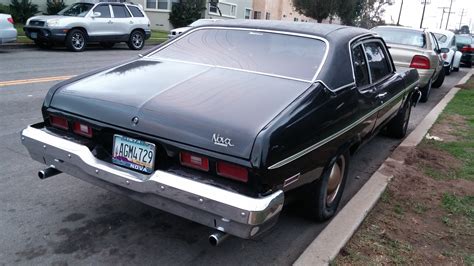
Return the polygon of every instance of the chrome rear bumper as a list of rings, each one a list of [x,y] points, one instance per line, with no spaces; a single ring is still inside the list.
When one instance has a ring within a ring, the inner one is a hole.
[[[96,159],[87,147],[50,133],[42,129],[42,124],[36,124],[28,127],[22,131],[21,137],[22,143],[28,150],[31,157],[35,160],[55,168],[60,171],[115,192],[119,192],[151,206],[241,238],[252,238],[268,229],[276,223],[278,216],[282,209],[284,201],[284,195],[281,190],[262,198],[253,198],[166,172],[158,170],[151,175],[145,175]]]

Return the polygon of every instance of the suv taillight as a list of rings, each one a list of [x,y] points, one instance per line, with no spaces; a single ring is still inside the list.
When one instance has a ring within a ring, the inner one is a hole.
[[[12,24],[14,24],[14,21],[12,17],[8,17],[10,18],[6,18],[8,19],[6,20]]]
[[[428,58],[424,56],[416,55],[415,55],[412,60],[410,66],[410,68],[421,69],[430,69],[430,62]]]

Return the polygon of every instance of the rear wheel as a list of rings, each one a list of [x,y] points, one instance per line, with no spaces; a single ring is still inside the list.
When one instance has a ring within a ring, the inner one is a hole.
[[[402,111],[397,114],[389,123],[387,126],[387,134],[391,137],[400,139],[406,136],[407,131],[412,108],[411,104],[411,100],[407,101]]]
[[[144,46],[145,41],[145,37],[144,33],[138,30],[134,30],[130,35],[129,39],[127,43],[128,47],[133,50],[141,50]]]
[[[79,52],[83,51],[85,48],[87,43],[86,39],[86,35],[82,30],[76,29],[72,29],[68,34],[66,38],[66,46],[70,51]]]
[[[444,81],[445,77],[445,73],[444,71],[440,71],[440,72],[436,80],[432,85],[433,88],[437,88],[441,87]]]
[[[421,94],[422,94],[420,98],[420,102],[424,102],[423,103],[428,101],[431,90],[432,84],[432,80],[430,79],[429,83],[420,89]]]
[[[112,48],[115,44],[114,42],[100,42],[100,45],[104,48],[108,49]]]
[[[349,163],[349,154],[347,151],[346,153],[338,155],[334,162],[326,168],[320,178],[308,186],[309,191],[307,203],[310,216],[317,221],[324,221],[334,216],[336,212],[341,199],[347,178]]]

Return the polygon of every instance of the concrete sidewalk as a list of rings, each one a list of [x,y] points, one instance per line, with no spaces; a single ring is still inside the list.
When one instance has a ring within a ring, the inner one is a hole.
[[[293,265],[327,265],[334,259],[356,231],[367,215],[375,205],[382,194],[385,190],[392,176],[387,176],[383,172],[386,163],[390,162],[394,162],[403,164],[404,162],[393,159],[392,156],[400,152],[408,147],[414,147],[418,145],[432,126],[446,106],[460,89],[454,87],[445,96],[430,112],[422,121],[405,139],[392,153],[374,174],[370,178],[366,183],[331,221],[326,227],[313,241],[300,256]],[[474,73],[472,69],[460,80],[459,84],[465,83]]]

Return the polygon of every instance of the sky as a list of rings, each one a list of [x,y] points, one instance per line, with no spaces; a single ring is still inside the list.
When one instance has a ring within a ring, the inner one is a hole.
[[[474,0],[452,0],[451,14],[450,13],[448,29],[455,29],[459,28],[459,25],[463,7],[464,9],[464,15],[462,19],[462,25],[469,25],[472,33],[474,26]],[[423,28],[432,28],[439,29],[441,21],[443,10],[441,7],[447,7],[443,19],[442,29],[445,29],[448,15],[448,12],[451,0],[427,0],[427,2],[423,24]],[[402,25],[420,28],[420,23],[423,11],[423,7],[422,0],[403,0],[403,4],[400,23]],[[384,18],[387,23],[397,23],[400,7],[402,0],[392,0],[393,4],[385,7],[386,11],[385,10]]]

